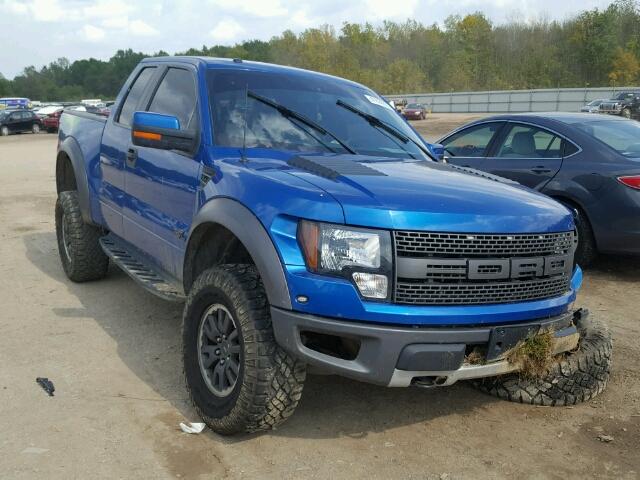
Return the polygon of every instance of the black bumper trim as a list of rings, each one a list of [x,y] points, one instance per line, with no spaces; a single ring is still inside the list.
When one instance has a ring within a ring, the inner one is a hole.
[[[293,356],[328,372],[361,381],[382,385],[388,385],[398,364],[401,353],[407,345],[422,344],[463,344],[467,345],[488,344],[493,331],[502,325],[467,327],[417,328],[368,324],[322,317],[271,307],[272,323],[276,340],[280,346]],[[303,345],[300,334],[301,330],[351,338],[360,342],[360,349],[355,359],[346,360],[313,350]],[[513,324],[505,324],[504,327],[519,326],[546,327],[556,329],[571,323],[576,312],[568,312],[556,317]],[[411,361],[411,367],[416,366],[415,362]]]

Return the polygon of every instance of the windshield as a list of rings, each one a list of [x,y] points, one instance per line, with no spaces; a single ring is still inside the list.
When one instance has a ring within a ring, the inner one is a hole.
[[[347,153],[349,149],[363,155],[403,158],[429,158],[413,141],[424,146],[424,142],[399,116],[384,100],[372,91],[343,81],[313,74],[306,75],[236,70],[211,70],[207,73],[214,135],[214,142],[217,146],[241,148],[245,141],[248,148],[254,147],[303,152],[324,152]],[[411,140],[406,142],[349,110],[338,105],[339,100],[379,119]],[[279,109],[254,97],[266,99],[302,116],[326,131],[314,129]]]
[[[579,124],[575,124],[576,127],[606,144],[624,156],[632,158],[640,158],[640,122],[634,121],[610,121],[604,120]]]
[[[590,106],[599,106],[602,102],[602,100],[594,100],[587,105]]]
[[[615,100],[624,100],[624,99],[633,97],[633,95],[634,94],[626,92],[628,93],[621,93],[614,97]]]
[[[416,103],[412,104],[408,104],[406,107],[406,109],[420,109],[423,107],[419,104],[415,104]]]

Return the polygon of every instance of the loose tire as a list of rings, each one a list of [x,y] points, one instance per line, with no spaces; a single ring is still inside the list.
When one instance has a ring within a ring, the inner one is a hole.
[[[63,268],[68,278],[75,282],[82,282],[100,279],[106,276],[108,268],[108,259],[99,244],[99,239],[102,234],[101,230],[93,226],[86,224],[82,218],[77,191],[66,191],[59,194],[55,210],[56,232],[60,256]]]
[[[195,282],[187,299],[183,316],[183,359],[185,381],[193,405],[206,424],[216,432],[227,435],[243,432],[253,432],[275,428],[292,415],[301,397],[306,372],[304,364],[290,356],[276,344],[272,328],[268,301],[260,277],[252,265],[222,265],[204,271]],[[233,372],[232,363],[237,363],[237,372]],[[232,374],[227,378],[227,369]]]
[[[8,136],[9,134],[9,130],[7,126],[2,126],[0,129],[0,136]]]
[[[590,400],[603,391],[609,379],[612,353],[611,334],[604,324],[591,320],[587,317],[577,325],[580,335],[579,349],[575,352],[567,354],[562,360],[554,364],[548,373],[541,378],[535,379],[524,377],[516,373],[473,381],[473,386],[486,393],[510,401],[535,405],[554,406],[572,405]]]
[[[37,124],[33,124],[32,127],[32,133],[37,134],[40,132],[40,126]]]

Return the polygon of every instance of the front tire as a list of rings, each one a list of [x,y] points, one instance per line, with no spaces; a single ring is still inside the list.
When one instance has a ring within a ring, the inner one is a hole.
[[[0,136],[8,136],[9,134],[9,130],[7,126],[2,126],[0,129]]]
[[[37,134],[40,132],[40,126],[37,124],[33,124],[32,127],[32,133]]]
[[[305,365],[289,355],[276,343],[272,328],[268,301],[260,278],[254,265],[222,265],[204,271],[195,282],[187,299],[183,316],[183,356],[185,381],[193,405],[206,424],[215,431],[225,435],[274,429],[292,415],[300,399],[306,374]]]
[[[82,218],[77,191],[64,191],[59,194],[55,209],[55,215],[56,231],[59,253],[64,271],[68,278],[75,282],[83,282],[100,279],[106,276],[108,268],[108,258],[99,244],[99,239],[102,234],[101,230],[84,222]]]
[[[630,119],[631,117],[631,110],[628,108],[626,108],[622,110],[622,116],[625,118]]]

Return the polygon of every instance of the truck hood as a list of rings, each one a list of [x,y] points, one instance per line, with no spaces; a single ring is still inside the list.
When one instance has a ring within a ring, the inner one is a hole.
[[[288,161],[289,173],[307,181],[324,190],[341,204],[347,224],[394,229],[407,229],[477,233],[542,233],[574,229],[572,215],[565,207],[545,196],[505,179],[476,171],[430,161],[400,160],[352,155],[308,155],[293,157]]]

